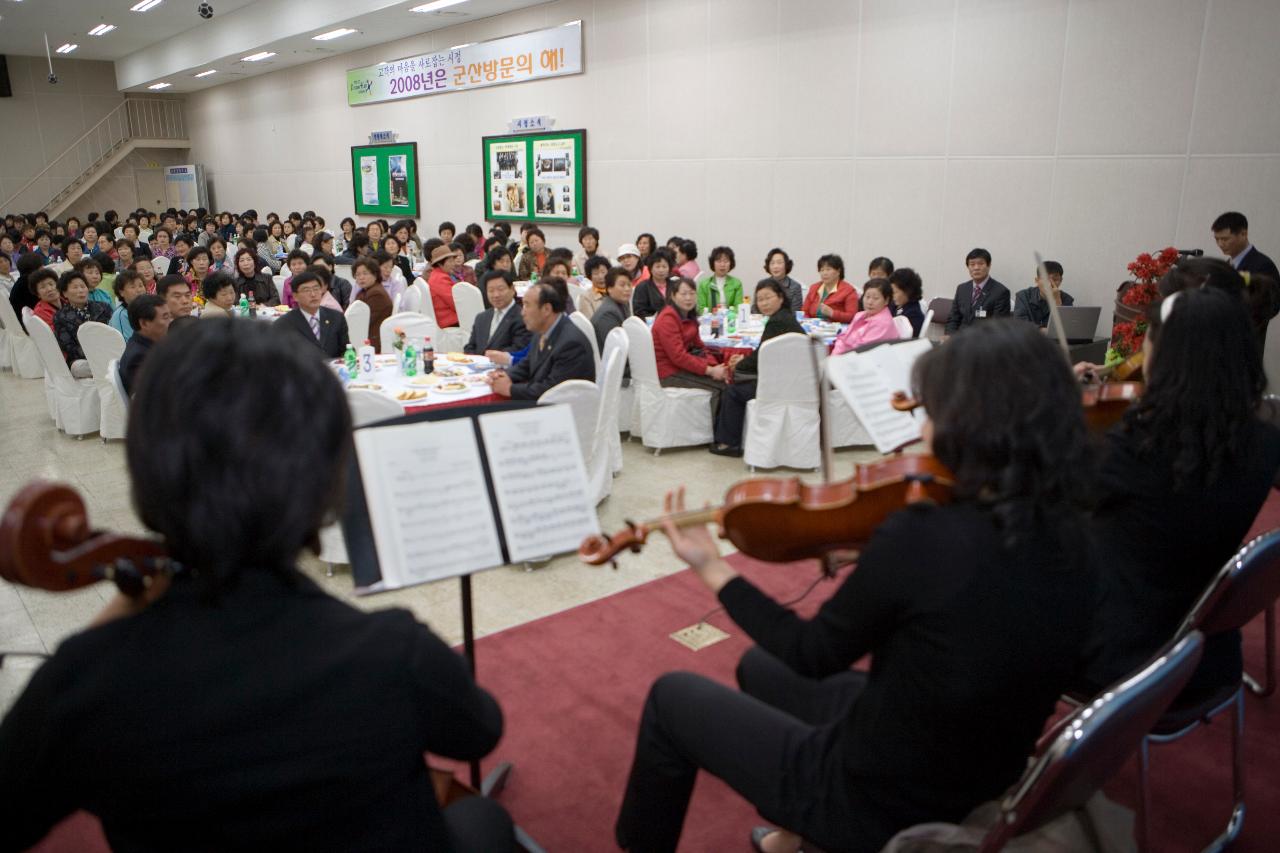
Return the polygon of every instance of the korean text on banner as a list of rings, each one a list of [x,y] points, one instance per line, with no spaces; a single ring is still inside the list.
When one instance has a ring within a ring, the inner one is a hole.
[[[582,69],[582,21],[573,21],[560,26],[468,45],[347,71],[348,106],[353,106],[580,73]]]

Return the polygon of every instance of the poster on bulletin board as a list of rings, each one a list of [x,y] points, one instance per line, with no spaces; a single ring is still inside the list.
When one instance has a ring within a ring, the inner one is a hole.
[[[482,142],[484,169],[485,214],[486,221],[517,220],[549,224],[580,225],[586,222],[586,130],[560,131],[483,137]]]
[[[419,192],[416,142],[351,146],[351,153],[354,203],[355,212],[360,215],[374,215],[403,218],[417,217],[419,210]]]

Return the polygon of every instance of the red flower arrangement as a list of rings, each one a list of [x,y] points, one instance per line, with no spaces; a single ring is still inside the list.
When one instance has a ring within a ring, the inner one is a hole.
[[[1144,314],[1146,306],[1152,303],[1158,295],[1157,282],[1178,262],[1179,254],[1175,247],[1167,247],[1154,254],[1142,253],[1126,267],[1134,278],[1122,284],[1117,302],[1117,316],[1107,357],[1107,362],[1122,361],[1140,350],[1147,330],[1147,324]]]

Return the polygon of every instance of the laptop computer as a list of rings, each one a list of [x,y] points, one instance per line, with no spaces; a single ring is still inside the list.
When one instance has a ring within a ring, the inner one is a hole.
[[[1065,336],[1070,344],[1090,343],[1094,338],[1102,310],[1101,306],[1063,306],[1058,309]]]

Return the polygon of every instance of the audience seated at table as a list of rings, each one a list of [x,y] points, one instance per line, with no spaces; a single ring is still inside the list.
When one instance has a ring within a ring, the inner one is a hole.
[[[526,328],[533,333],[528,356],[508,370],[491,373],[487,380],[495,393],[515,399],[535,400],[552,387],[570,379],[596,380],[594,355],[590,342],[574,323],[565,317],[566,299],[562,280],[547,278],[530,287],[523,297],[522,314]]]
[[[380,249],[371,256],[379,264],[383,285],[394,301],[398,295],[402,299],[408,288],[408,284],[399,268],[395,263],[395,259],[385,250]]]
[[[391,257],[400,276],[407,284],[413,281],[415,277],[412,268],[409,257],[404,253],[405,247],[394,234],[388,234],[383,240],[381,250]]]
[[[519,255],[516,262],[518,269],[517,278],[526,281],[533,279],[534,272],[541,276],[548,257],[543,231],[536,227],[532,227],[524,231],[523,235],[528,245]]]
[[[431,250],[430,261],[431,269],[427,282],[437,323],[442,328],[459,326],[457,311],[452,292],[455,282],[453,275],[457,268],[462,262],[461,253],[445,244],[438,244]]]
[[[89,299],[89,289],[82,272],[73,269],[63,273],[58,279],[57,288],[65,303],[54,316],[52,326],[59,346],[74,378],[88,378],[93,375],[77,336],[78,329],[84,322],[96,322],[108,325],[112,316],[109,305]]]
[[[837,254],[826,254],[819,258],[817,268],[820,280],[810,286],[803,305],[803,311],[806,316],[842,324],[850,322],[857,310],[859,296],[854,287],[844,280],[845,268],[843,259]]]
[[[333,359],[340,358],[344,353],[349,341],[348,327],[343,312],[321,305],[327,289],[320,275],[315,271],[304,271],[294,275],[296,306],[286,314],[275,321],[275,325],[280,327],[287,333],[299,336],[323,356]]]
[[[291,308],[297,306],[293,295],[291,284],[293,277],[306,270],[310,263],[310,256],[300,250],[293,250],[287,255],[286,262],[288,274],[280,286],[281,304]]]
[[[867,279],[881,278],[890,279],[895,270],[895,266],[892,260],[886,257],[879,256],[872,259],[868,266],[868,270]]]
[[[524,349],[531,339],[531,332],[525,327],[520,306],[515,305],[515,288],[509,272],[494,269],[486,273],[482,283],[491,307],[478,314],[474,320],[468,342],[464,345],[464,353],[482,355],[492,351],[511,352]]]
[[[608,269],[605,278],[606,295],[591,317],[599,351],[603,353],[607,336],[613,329],[621,327],[627,318],[631,316],[631,300],[632,286],[629,272],[624,267],[619,266]]]
[[[212,261],[212,255],[206,247],[196,246],[186,252],[186,277],[194,294],[202,293],[201,285],[205,277],[209,274]]]
[[[325,288],[322,294],[321,304],[325,307],[340,313],[345,312],[345,307],[339,300],[335,293],[334,277],[327,265],[322,262],[314,262],[306,270],[316,274]],[[350,283],[342,280],[346,285],[349,293]]]
[[[668,246],[674,253],[675,259],[673,277],[678,276],[684,277],[696,282],[701,277],[701,269],[697,263],[698,251],[696,242],[692,239],[674,238],[668,241]]]
[[[352,282],[336,273],[334,258],[329,254],[316,253],[311,257],[310,268],[324,271],[330,274],[328,284],[330,294],[341,310],[345,310],[350,304],[353,287]]]
[[[607,270],[609,263],[609,259],[599,253],[599,247],[600,235],[598,229],[591,226],[583,226],[578,233],[579,251],[573,255],[573,265],[585,273],[587,264],[592,258],[599,257],[605,261]]]
[[[579,302],[578,309],[589,320],[607,297],[606,277],[611,265],[606,257],[599,255],[594,255],[585,261],[584,268],[584,274],[589,288],[583,295]]]
[[[675,264],[675,255],[671,250],[664,247],[656,250],[647,258],[647,267],[650,274],[648,279],[633,283],[632,311],[635,316],[644,319],[655,316],[667,306],[668,279]]]
[[[709,449],[713,454],[728,456],[741,456],[743,433],[747,403],[756,397],[759,353],[758,348],[748,355],[733,355],[728,364],[733,369],[732,382],[722,396],[719,410],[714,426],[714,442]],[[760,345],[782,334],[793,333],[804,334],[804,330],[790,308],[789,295],[781,283],[771,277],[759,283],[755,294],[757,307],[766,317]]]
[[[393,301],[381,282],[381,267],[372,257],[360,257],[352,266],[354,281],[354,293],[353,300],[366,303],[370,310],[369,334],[371,343],[376,352],[380,352],[381,340],[380,331],[382,322],[393,314]]]
[[[192,315],[194,304],[190,286],[181,274],[174,273],[162,276],[157,286],[157,294],[166,301],[172,319],[175,320]]]
[[[158,296],[144,293],[135,298],[129,305],[129,322],[134,331],[126,346],[118,366],[121,383],[127,393],[133,396],[137,374],[153,345],[167,335],[172,319],[164,299]]]
[[[48,265],[60,276],[73,268],[85,255],[83,244],[77,239],[69,236],[62,239],[60,244],[61,254],[61,259]]]
[[[65,303],[58,286],[59,279],[57,273],[47,267],[43,267],[28,277],[28,287],[38,300],[33,310],[34,315],[43,321],[52,329],[54,317]]]
[[[924,318],[921,302],[923,294],[923,287],[921,278],[912,268],[904,267],[892,271],[889,277],[893,295],[891,306],[894,316],[904,316],[910,321],[913,331],[913,338],[918,338],[926,331],[922,329]]]
[[[632,282],[633,287],[640,281],[649,278],[648,269],[641,262],[640,249],[633,243],[620,245],[615,255],[617,265],[626,270]]]
[[[946,322],[945,332],[948,337],[980,320],[1009,315],[1011,310],[1009,290],[1004,285],[990,276],[991,255],[986,249],[976,248],[968,253],[965,260],[970,280],[957,285],[950,313]]]
[[[368,256],[373,253],[372,244],[365,232],[357,232],[347,242],[342,252],[335,260],[336,264],[353,265],[355,261],[362,257]]]
[[[237,297],[247,296],[260,306],[273,306],[278,304],[273,279],[267,274],[259,271],[257,254],[248,248],[238,250],[235,256],[236,283]]]
[[[721,397],[729,377],[728,367],[722,363],[719,352],[705,348],[702,342],[697,315],[697,286],[692,280],[681,277],[672,277],[667,286],[666,305],[656,316],[651,330],[659,380],[662,387],[695,388],[711,391],[711,410],[713,424],[718,414]]]
[[[736,257],[732,249],[726,246],[718,246],[712,250],[709,259],[712,271],[697,283],[698,293],[697,305],[699,313],[723,307],[733,311],[744,302],[744,289],[741,280],[729,274],[736,267]]]
[[[1059,306],[1070,306],[1074,304],[1074,299],[1070,294],[1061,289],[1063,280],[1063,265],[1056,261],[1044,261],[1043,265],[1048,277],[1047,282],[1042,279],[1041,270],[1036,268],[1033,286],[1018,291],[1015,295],[1013,314],[1016,318],[1033,322],[1041,328],[1047,328],[1052,311],[1045,296],[1046,289],[1051,293]]]
[[[275,257],[275,253],[266,245],[268,233],[266,228],[260,226],[253,231],[249,241],[242,239],[241,243],[250,242],[261,265],[268,267],[272,275],[278,274],[282,267],[281,261]]]
[[[116,275],[113,285],[113,290],[118,303],[113,312],[109,324],[118,331],[127,342],[134,333],[128,317],[128,304],[135,298],[146,293],[146,288],[139,274],[134,270],[126,269]]]
[[[773,280],[782,286],[787,296],[787,308],[793,312],[804,312],[805,289],[801,282],[790,276],[793,266],[793,261],[785,250],[775,247],[767,253],[763,267],[768,276],[757,283],[757,288],[766,281]],[[763,313],[753,301],[752,313]]]
[[[23,308],[29,308],[34,310],[40,302],[36,289],[31,285],[31,277],[45,266],[41,257],[31,252],[25,252],[19,256],[15,264],[15,268],[18,274],[8,296],[15,315],[23,322]]]
[[[837,337],[831,355],[838,355],[852,351],[863,345],[880,342],[898,340],[900,336],[889,306],[892,296],[892,289],[888,279],[878,278],[865,283],[862,299],[864,308],[856,314],[846,329]]]
[[[201,285],[201,294],[204,300],[204,304],[201,309],[200,319],[221,318],[228,318],[233,316],[237,306],[237,295],[234,280],[228,275],[224,273],[214,272],[205,277]]]

